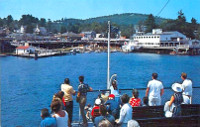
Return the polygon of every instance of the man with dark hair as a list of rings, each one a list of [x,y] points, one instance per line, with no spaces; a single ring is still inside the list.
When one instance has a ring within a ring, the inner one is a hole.
[[[120,111],[120,116],[119,120],[116,120],[116,123],[121,125],[121,127],[127,127],[127,125],[128,121],[132,119],[132,108],[130,104],[128,103],[129,101],[129,96],[126,94],[125,94],[121,96],[121,101],[123,105]]]
[[[154,106],[161,105],[161,96],[162,96],[164,92],[164,88],[162,82],[158,80],[157,79],[158,75],[157,73],[153,73],[152,76],[152,80],[148,82],[148,83],[145,96],[148,97],[149,101],[149,106]]]
[[[76,92],[75,91],[71,85],[70,86],[70,82],[69,78],[65,78],[64,82],[65,83],[61,85],[61,89],[64,93],[64,97],[65,109],[67,112],[69,117],[68,126],[71,127],[71,125],[73,114],[73,100],[72,95],[75,95]]]
[[[107,119],[109,123],[113,126],[114,126],[115,119],[112,115],[108,114],[107,110],[105,105],[100,105],[100,112],[101,116],[99,116],[94,119],[94,123],[96,127],[97,127],[100,122],[101,121],[105,119],[106,121]]]
[[[51,117],[50,116],[49,112],[47,108],[45,108],[41,110],[41,118],[43,119],[40,124],[41,127],[56,127],[57,123],[56,125],[56,119]]]
[[[88,126],[86,117],[84,112],[84,108],[86,103],[87,98],[86,95],[87,97],[87,92],[90,91],[92,91],[92,89],[89,85],[84,83],[84,76],[80,76],[79,79],[80,84],[79,84],[78,88],[78,92],[77,96],[81,98],[80,99],[78,103],[79,103],[81,115],[83,120],[83,126],[86,127]]]
[[[181,79],[183,80],[182,87],[183,91],[183,95],[188,96],[190,100],[190,105],[192,102],[192,81],[188,79],[187,78],[187,74],[183,72],[181,75]]]

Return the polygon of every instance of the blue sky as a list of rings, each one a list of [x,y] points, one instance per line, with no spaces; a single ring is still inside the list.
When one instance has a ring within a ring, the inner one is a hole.
[[[110,14],[132,13],[153,14],[155,17],[168,0],[0,0],[0,17],[3,18],[9,16],[7,15],[12,15],[14,19],[20,19],[22,14],[31,14],[36,17],[50,19],[55,20],[63,18],[72,18],[85,19],[99,16],[112,15]],[[177,13],[181,8],[186,17],[187,21],[191,22],[190,21],[193,16],[200,24],[200,0],[170,0],[165,8],[159,16],[161,17],[175,19],[177,18]]]

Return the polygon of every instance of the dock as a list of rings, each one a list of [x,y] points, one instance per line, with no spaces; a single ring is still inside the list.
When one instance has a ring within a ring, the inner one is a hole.
[[[29,58],[36,58],[34,59],[40,58],[54,56],[60,56],[69,54],[66,52],[43,52],[45,53],[41,53],[29,54],[11,54],[14,56],[24,57]]]

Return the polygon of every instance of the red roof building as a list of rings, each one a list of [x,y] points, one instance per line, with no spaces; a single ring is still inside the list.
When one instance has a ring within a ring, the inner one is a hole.
[[[28,49],[30,47],[28,46],[19,46],[15,49]]]

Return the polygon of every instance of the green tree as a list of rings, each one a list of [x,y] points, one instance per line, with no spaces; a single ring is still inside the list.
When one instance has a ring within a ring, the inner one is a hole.
[[[33,33],[34,26],[32,24],[28,24],[30,25],[27,25],[26,29],[26,33]]]
[[[146,30],[145,32],[151,32],[152,30],[152,29],[156,28],[156,25],[154,16],[151,14],[150,14],[146,20],[145,22]]]
[[[21,25],[29,25],[33,23],[36,24],[40,23],[39,22],[38,18],[36,18],[31,15],[22,15],[22,17],[19,21]]]
[[[52,31],[52,22],[49,18],[47,24],[47,31],[50,32]]]
[[[65,26],[61,26],[60,33],[62,34],[66,32],[67,30]]]
[[[186,27],[186,19],[183,12],[182,11],[181,9],[178,13],[178,17],[176,21],[176,27],[175,25],[176,30],[177,30],[182,33],[185,34],[187,33],[185,33]]]
[[[42,18],[41,18],[39,22],[39,24],[41,27],[45,27],[46,25],[46,19]]]
[[[6,23],[8,27],[9,27],[9,26],[13,21],[13,19],[11,15],[8,15],[6,19],[7,20]]]
[[[127,37],[125,38],[129,38],[135,33],[133,25],[132,24],[130,25],[126,25],[128,26],[121,27],[121,35]]]
[[[142,28],[142,27],[144,24],[144,22],[140,20],[138,23],[138,32],[144,32]]]
[[[0,18],[0,27],[3,27],[4,26],[4,22],[3,19]]]
[[[56,34],[58,33],[58,30],[57,29],[53,29],[53,33]]]
[[[196,39],[199,39],[200,41],[200,25],[198,25],[198,27],[196,35]]]

